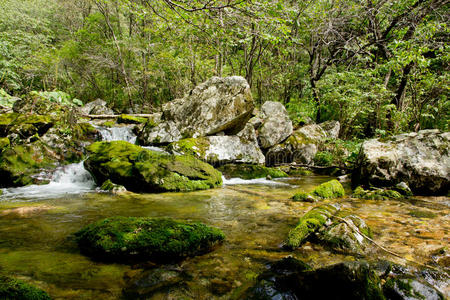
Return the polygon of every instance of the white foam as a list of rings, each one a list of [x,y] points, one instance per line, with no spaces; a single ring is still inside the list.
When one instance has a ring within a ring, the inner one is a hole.
[[[111,128],[106,127],[98,126],[93,126],[99,131],[103,141],[125,141],[130,143],[135,144],[137,138],[135,134],[133,132],[133,126],[109,127]]]
[[[235,178],[227,179],[224,177],[222,177],[223,183],[224,186],[229,185],[261,185],[282,186],[290,186],[290,184],[272,180],[268,180],[264,178],[260,178],[247,180],[239,178]]]
[[[95,187],[95,183],[91,175],[84,167],[82,162],[78,163],[72,164],[58,168],[52,175],[50,183],[45,185],[32,185],[23,187],[3,189],[3,194],[0,198],[4,199],[31,198],[32,199],[53,198],[68,195],[80,194],[92,191]]]

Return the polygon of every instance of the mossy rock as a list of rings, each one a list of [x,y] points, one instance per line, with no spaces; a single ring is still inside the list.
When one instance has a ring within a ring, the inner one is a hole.
[[[393,190],[385,189],[364,190],[361,186],[358,186],[353,192],[352,197],[361,199],[370,200],[381,200],[396,199],[400,199],[404,197],[398,192]]]
[[[0,153],[4,151],[6,149],[10,147],[10,140],[6,137],[4,138],[0,138]]]
[[[297,192],[296,192],[292,198],[293,201],[300,202],[316,202],[317,200],[314,196],[302,190],[301,190]]]
[[[86,122],[82,122],[84,123],[78,123],[77,126],[79,130],[80,131],[78,135],[80,140],[87,140],[94,141],[99,139],[100,138],[100,134],[98,130],[91,124]]]
[[[206,157],[206,153],[210,146],[210,142],[204,138],[187,138],[171,143],[167,146],[169,151],[175,152],[183,154],[192,155],[198,158],[202,158]]]
[[[119,193],[126,192],[126,188],[124,186],[115,184],[110,180],[108,178],[101,186],[101,190],[110,192],[111,193]]]
[[[288,173],[289,176],[305,176],[313,174],[313,172],[307,169],[303,168],[293,168],[289,170]]]
[[[123,114],[119,116],[117,120],[117,123],[122,124],[140,124],[145,123],[150,119],[146,118],[140,117]]]
[[[345,196],[345,192],[343,187],[341,183],[337,180],[333,180],[329,181],[322,184],[317,187],[313,190],[311,194],[318,197],[325,199],[330,198],[336,198],[340,197]]]
[[[58,160],[51,156],[44,145],[38,141],[29,145],[20,145],[5,149],[0,155],[0,179],[1,177],[0,187],[8,187],[13,186],[15,187],[28,185],[33,183],[37,183],[32,177],[32,175],[38,173],[43,168],[49,168],[54,167],[54,163]]]
[[[28,115],[16,113],[9,113],[7,114],[0,114],[0,136],[6,137],[10,132],[16,133],[23,138],[31,136],[35,134],[42,135],[46,133],[54,124],[54,121],[52,117],[47,115]]]
[[[408,275],[401,275],[403,276],[392,277],[388,278],[386,282],[383,287],[384,295],[389,299],[403,299],[414,300],[437,299],[445,299],[444,295],[439,291],[428,283]]]
[[[109,179],[114,183],[125,186],[126,190],[137,192],[161,192],[202,190],[216,187],[222,184],[221,173],[213,168],[212,166],[191,156],[183,155],[171,155],[146,149],[123,141],[115,141],[111,142],[97,142],[87,147],[90,155],[85,162],[86,169],[90,171],[97,183],[100,184]]]
[[[29,284],[20,280],[15,279],[3,276],[0,276],[0,299],[15,300],[47,300],[51,299],[49,295],[44,291]]]
[[[437,215],[434,213],[429,211],[419,210],[413,210],[408,213],[408,215],[409,215],[416,218],[435,218]]]
[[[87,226],[75,234],[77,242],[82,252],[90,256],[104,260],[123,261],[133,260],[140,261],[148,260],[161,261],[171,261],[190,256],[198,255],[209,252],[217,245],[223,241],[225,237],[221,230],[198,223],[186,223],[169,219],[162,219],[142,217],[113,217],[98,221]]]
[[[228,178],[240,178],[248,180],[258,178],[266,178],[268,175],[272,178],[279,178],[286,177],[289,175],[278,168],[271,168],[260,165],[242,164],[228,164],[221,166],[217,169],[220,171]]]
[[[307,239],[311,234],[315,232],[323,226],[338,210],[338,208],[332,205],[327,204],[315,207],[309,211],[302,217],[300,219],[297,226],[289,232],[288,236],[284,244],[286,248],[290,249],[294,249],[300,247]]]

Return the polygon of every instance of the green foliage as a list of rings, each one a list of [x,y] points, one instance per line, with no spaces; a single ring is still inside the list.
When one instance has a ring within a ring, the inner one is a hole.
[[[320,151],[322,152],[317,152],[314,158],[314,161],[315,165],[322,166],[329,166],[333,165],[334,159],[334,158],[333,154],[327,151]]]
[[[0,299],[15,300],[51,300],[50,296],[44,291],[29,284],[23,281],[3,276],[0,276]]]
[[[130,217],[114,217],[101,220],[87,226],[75,234],[78,243],[82,251],[91,256],[105,260],[114,260],[118,261],[129,260],[137,260],[144,261],[150,259],[167,261],[174,260],[185,257],[197,255],[211,251],[214,246],[223,241],[225,237],[221,230],[198,223],[186,223],[168,219],[160,219],[141,217],[142,218]]]

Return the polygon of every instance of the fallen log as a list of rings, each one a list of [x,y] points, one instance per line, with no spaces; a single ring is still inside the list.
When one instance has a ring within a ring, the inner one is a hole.
[[[352,169],[344,166],[331,165],[333,166],[318,166],[305,164],[289,163],[282,163],[280,164],[276,164],[273,166],[278,167],[289,166],[295,168],[304,168],[320,170],[334,169],[335,168],[346,170],[350,170]]]
[[[105,115],[107,114],[99,115],[94,115],[84,114],[83,117],[85,117],[93,119],[106,119],[117,118],[121,116],[122,115]],[[146,118],[146,117],[150,117],[155,116],[152,114],[125,114],[129,116],[141,117]]]

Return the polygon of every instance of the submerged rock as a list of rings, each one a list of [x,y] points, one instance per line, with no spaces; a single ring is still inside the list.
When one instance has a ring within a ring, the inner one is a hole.
[[[339,211],[333,218],[333,222],[329,225],[322,227],[317,234],[319,240],[324,244],[336,251],[347,253],[363,255],[365,251],[368,247],[369,243],[366,237],[372,238],[371,230],[361,218],[346,211]]]
[[[290,264],[284,264],[283,269],[271,268],[266,272],[259,276],[257,284],[246,292],[241,299],[339,299],[385,299],[382,292],[381,281],[375,272],[366,262],[345,262],[313,270],[300,261],[294,263],[295,259],[291,259]]]
[[[276,178],[286,177],[289,175],[284,172],[278,168],[271,168],[260,165],[238,164],[229,164],[218,167],[218,170],[222,172],[226,178],[240,178],[248,180],[258,178],[267,178],[269,175],[271,179]]]
[[[401,182],[405,182],[412,189],[414,193],[425,194],[446,194],[450,188],[450,157],[449,153],[450,145],[450,132],[443,133],[436,130],[424,130],[417,133],[410,133],[398,135],[385,140],[379,139],[375,139],[369,140],[363,143],[357,166],[358,166],[353,175],[352,181],[354,186],[363,185],[371,185],[385,187],[393,186]]]
[[[189,276],[179,269],[172,266],[167,266],[153,269],[145,271],[143,273],[132,279],[131,283],[123,290],[123,294],[126,299],[140,299],[150,297],[155,293],[177,285],[182,283]]]
[[[258,130],[259,133],[258,136],[259,143],[264,150],[278,144],[283,141],[291,135],[293,131],[293,126],[288,114],[283,104],[279,102],[267,101],[262,105],[260,116],[262,123]]]
[[[188,155],[171,155],[142,148],[124,141],[115,141],[111,142],[97,142],[87,147],[87,150],[91,153],[88,159],[84,162],[86,168],[93,176],[96,182],[100,184],[109,179],[116,184],[123,185],[128,190],[136,192],[162,192],[202,190],[216,187],[222,185],[221,173],[208,164]]]
[[[218,229],[199,223],[185,223],[169,219],[165,219],[126,217],[115,217],[101,220],[87,226],[75,234],[77,242],[82,252],[88,255],[99,259],[116,261],[131,260],[143,261],[147,260],[164,261],[171,261],[190,256],[202,254],[210,251],[218,244],[222,242],[225,238],[224,234]]]
[[[214,77],[196,87],[182,99],[178,99],[164,105],[163,110],[162,123],[156,127],[146,126],[142,131],[139,137],[140,142],[145,145],[149,145],[174,142],[183,138],[198,137],[202,137],[216,134],[220,132],[225,132],[228,134],[235,134],[242,130],[252,113],[254,106],[250,88],[247,82],[243,77],[235,76],[223,78]]]
[[[29,284],[23,281],[3,276],[0,276],[0,299],[17,300],[51,300],[50,296],[44,291]]]

